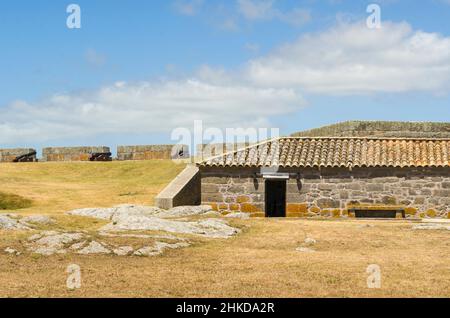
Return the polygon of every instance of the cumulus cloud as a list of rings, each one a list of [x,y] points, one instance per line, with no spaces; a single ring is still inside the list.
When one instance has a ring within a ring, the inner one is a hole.
[[[343,23],[320,33],[304,35],[295,41],[278,48],[268,55],[250,60],[238,69],[213,68],[206,65],[200,68],[192,79],[184,79],[135,83],[118,83],[89,92],[58,94],[35,103],[18,101],[0,109],[0,143],[8,144],[90,136],[113,133],[120,134],[167,132],[176,127],[191,128],[194,120],[201,119],[207,125],[221,128],[230,127],[267,127],[272,116],[288,114],[301,108],[305,103],[301,94],[307,93],[356,95],[360,94],[395,93],[423,91],[434,93],[450,93],[450,38],[438,34],[415,30],[405,23],[392,23],[384,22],[381,29],[370,30],[362,23]]]
[[[321,33],[304,35],[295,42],[283,46],[267,56],[250,61],[244,75],[253,83],[261,86],[278,87],[292,87],[312,92],[330,94],[357,94],[389,92],[425,91],[444,94],[450,90],[450,38],[434,33],[415,31],[406,23],[394,23],[384,22],[381,29],[370,29],[363,22],[351,24],[341,24]]]
[[[196,15],[203,4],[203,0],[176,0],[173,4],[173,9],[174,7],[175,11],[182,15],[191,16],[192,16]]]
[[[15,102],[0,111],[0,143],[30,142],[91,136],[112,133],[116,134],[166,132],[177,127],[191,128],[194,120],[203,120],[205,124],[215,127],[266,127],[269,117],[292,112],[303,104],[302,98],[293,89],[275,89],[236,85],[216,85],[197,80],[146,82],[136,84],[120,83],[91,92],[56,95],[37,103]]]
[[[295,26],[299,26],[305,24],[311,20],[311,14],[309,10],[301,8],[295,8],[290,11],[284,12],[274,7],[276,0],[238,0],[237,3],[239,13],[245,18],[249,20],[271,20],[275,19]]]

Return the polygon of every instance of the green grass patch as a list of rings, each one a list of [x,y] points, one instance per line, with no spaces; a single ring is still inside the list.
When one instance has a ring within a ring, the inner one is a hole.
[[[32,201],[18,195],[11,194],[0,192],[0,210],[14,210],[26,208],[30,207],[32,205]]]

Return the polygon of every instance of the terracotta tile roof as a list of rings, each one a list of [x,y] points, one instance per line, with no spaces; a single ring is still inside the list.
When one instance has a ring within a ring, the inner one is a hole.
[[[305,168],[310,167],[450,167],[450,139],[411,139],[389,138],[329,138],[325,137],[317,138],[282,137],[258,144],[239,150],[210,158],[198,164],[199,166],[212,167],[267,167],[272,166]]]

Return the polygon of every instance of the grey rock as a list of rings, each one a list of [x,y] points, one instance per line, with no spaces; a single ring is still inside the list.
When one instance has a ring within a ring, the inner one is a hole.
[[[86,254],[84,255],[93,254],[110,254],[111,252],[110,250],[106,248],[103,244],[95,241],[91,241],[87,246],[82,249],[78,251],[78,254]]]
[[[208,213],[213,211],[210,205],[202,205],[200,206],[183,206],[175,207],[169,210],[165,211],[163,211],[155,215],[157,217],[163,218],[168,217],[179,217],[196,215],[200,215]]]
[[[82,248],[86,245],[87,241],[81,241],[83,242],[76,243],[70,246],[70,249],[73,250],[78,250]]]
[[[112,250],[115,255],[122,256],[126,256],[133,252],[133,247],[129,246],[122,246]]]
[[[194,234],[207,237],[216,238],[227,238],[238,233],[239,230],[229,226],[224,221],[217,219],[211,219],[189,222],[185,222],[178,220],[169,220],[141,215],[131,215],[127,216],[123,215],[117,215],[113,217],[113,222],[101,228],[101,231],[141,231],[150,230],[184,234]]]
[[[213,211],[211,207],[206,205],[200,206],[182,206],[173,208],[169,210],[164,210],[157,207],[150,206],[130,205],[124,204],[126,205],[120,205],[110,208],[95,208],[79,209],[67,212],[67,214],[97,218],[99,219],[112,220],[116,217],[128,216],[130,215],[149,216],[161,218],[181,217],[185,216],[200,215]]]
[[[55,222],[51,217],[43,215],[30,215],[32,216],[27,216],[22,218],[19,222],[25,225],[27,225],[30,223],[34,224],[38,224],[47,225],[54,224]]]
[[[133,205],[129,205],[120,205],[110,208],[93,208],[79,209],[67,212],[67,214],[72,215],[84,216],[89,217],[107,220],[111,220],[114,216],[121,215],[145,215],[152,216],[165,211],[161,209],[156,207]]]
[[[32,242],[29,246],[29,250],[35,253],[44,255],[63,254],[67,252],[65,248],[66,245],[72,244],[77,241],[82,239],[85,235],[82,233],[61,233],[55,234],[52,232],[48,235],[44,235],[40,238]]]
[[[99,235],[107,237],[125,237],[132,238],[151,239],[155,239],[174,240],[185,241],[186,239],[172,235],[168,234],[155,235],[141,234],[114,234],[109,232],[103,231],[99,231]]]
[[[170,244],[172,243],[159,242],[155,242],[154,246],[147,246],[140,249],[136,251],[133,255],[138,256],[152,256],[159,255],[163,253],[165,249],[175,249],[185,247],[187,247],[191,244],[185,242]]]
[[[8,215],[2,214],[4,215],[0,215],[0,229],[5,230],[30,230],[30,227],[26,225],[19,222],[19,220],[13,218],[9,215]]]

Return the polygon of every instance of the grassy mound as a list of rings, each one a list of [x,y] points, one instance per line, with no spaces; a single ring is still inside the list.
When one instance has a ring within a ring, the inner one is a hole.
[[[26,208],[30,207],[32,203],[32,201],[30,200],[17,195],[0,192],[0,210],[14,210]]]
[[[185,164],[176,163],[171,160],[150,160],[148,161],[81,162],[56,162],[26,163],[19,165],[0,164],[0,192],[16,194],[24,198],[33,198],[33,207],[20,212],[28,213],[62,214],[73,209],[99,207],[109,207],[120,204],[136,204],[153,205],[157,194],[184,169]],[[2,207],[2,200],[0,197],[0,211]]]

